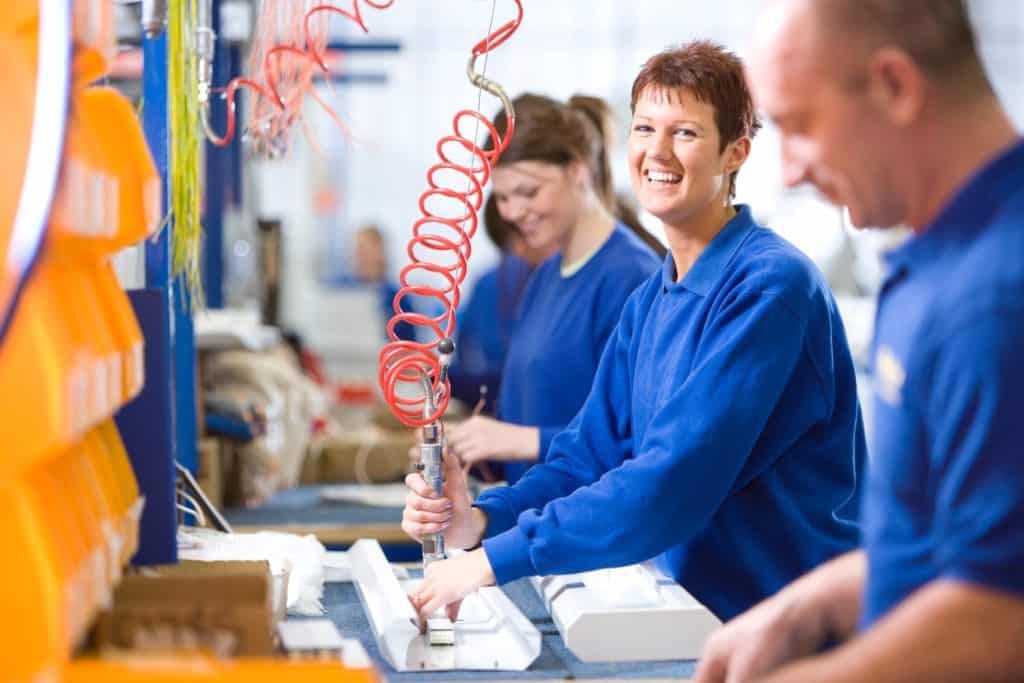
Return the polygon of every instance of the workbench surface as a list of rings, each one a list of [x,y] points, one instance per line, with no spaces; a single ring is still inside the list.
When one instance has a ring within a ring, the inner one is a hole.
[[[526,672],[451,672],[397,673],[382,660],[354,585],[350,583],[325,583],[323,602],[327,617],[333,621],[344,637],[358,637],[389,682],[452,680],[519,681],[577,678],[582,679],[671,679],[676,681],[693,676],[695,661],[683,661],[612,664],[587,664],[579,661],[564,645],[555,625],[547,614],[539,598],[526,580],[519,580],[504,587],[505,592],[539,630],[542,636],[542,650],[540,655]]]
[[[555,626],[532,587],[523,579],[504,587],[505,592],[542,634],[542,652],[526,672],[472,672],[396,673],[381,659],[353,583],[327,583],[324,587],[323,604],[327,615],[345,636],[359,638],[389,681],[418,681],[461,680],[509,681],[554,680],[570,678],[595,679],[678,680],[693,676],[694,661],[615,664],[584,664],[566,649]],[[306,486],[280,492],[265,504],[256,508],[226,510],[225,515],[237,531],[273,530],[315,534],[327,546],[347,546],[360,538],[376,538],[387,548],[387,544],[414,544],[417,558],[420,548],[400,530],[401,509],[321,500],[319,486]]]
[[[417,545],[400,528],[402,508],[373,506],[350,502],[337,502],[320,499],[321,486],[303,486],[278,492],[268,502],[253,508],[228,508],[223,513],[236,532],[250,532],[262,530],[280,531],[299,534],[314,534],[325,546],[342,547],[350,545],[360,538],[375,538],[385,545]]]

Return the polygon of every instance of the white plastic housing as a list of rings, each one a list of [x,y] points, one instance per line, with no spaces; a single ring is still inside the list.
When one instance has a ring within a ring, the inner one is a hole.
[[[583,662],[610,662],[697,659],[707,637],[721,623],[711,612],[676,583],[647,565],[633,566],[591,573],[535,578],[531,580],[552,617],[568,649]],[[593,590],[597,586],[605,586],[607,590]]]
[[[484,588],[464,600],[454,630],[454,645],[431,646],[426,636],[419,632],[414,611],[407,597],[408,592],[418,585],[419,580],[400,582],[390,567],[378,542],[374,540],[362,539],[349,549],[352,577],[364,606],[375,640],[382,655],[396,671],[494,670],[523,671],[541,654],[541,635],[498,587]]]

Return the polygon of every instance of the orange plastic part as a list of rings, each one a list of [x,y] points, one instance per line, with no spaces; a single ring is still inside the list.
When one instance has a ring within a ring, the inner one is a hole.
[[[347,669],[337,662],[293,661],[277,659],[254,659],[218,660],[198,655],[125,658],[118,660],[85,659],[72,661],[62,673],[63,683],[199,683],[216,681],[220,683],[324,683],[375,683],[382,679],[371,669]]]
[[[0,37],[7,35],[13,35],[17,33],[33,32],[38,30],[38,4],[33,1],[19,1],[7,4],[12,6],[4,7],[4,11],[0,13]]]
[[[0,109],[0,147],[3,151],[3,162],[0,166],[0,316],[4,315],[10,306],[22,276],[20,269],[8,266],[8,250],[20,198],[29,151],[34,112],[36,65],[34,52],[26,47],[25,41],[5,32],[4,27],[12,10],[6,7],[0,14],[0,62],[6,72],[18,74],[18,78],[4,79],[4,104]],[[35,4],[16,2],[12,13],[17,16],[21,11],[20,6]]]
[[[87,413],[77,433],[82,433],[112,414],[121,404],[121,389],[123,385],[121,374],[121,361],[112,332],[108,325],[103,305],[87,261],[60,259],[55,256],[53,260],[57,267],[65,319],[74,322],[74,348],[85,350],[89,356],[87,400]]]
[[[143,340],[141,331],[129,300],[119,282],[112,265],[106,258],[87,264],[98,292],[120,359],[122,386],[120,392],[122,402],[126,402],[138,394],[142,387],[144,380]]]
[[[51,222],[56,237],[54,247],[57,251],[95,256],[110,254],[140,241],[153,233],[162,221],[161,184],[137,117],[129,101],[114,89],[106,87],[89,87],[72,93],[63,165]]]
[[[27,286],[21,304],[0,350],[0,443],[18,445],[7,449],[0,461],[0,482],[12,481],[21,472],[66,450],[83,431],[88,410],[88,393],[90,354],[76,343],[77,338],[72,319],[64,312],[69,308],[76,308],[74,294],[61,286],[61,273],[50,259],[44,259],[38,266]]]
[[[98,436],[98,444],[102,449],[103,464],[109,468],[113,486],[117,493],[118,507],[121,517],[118,523],[120,529],[122,544],[121,548],[120,565],[125,565],[135,553],[138,548],[139,536],[138,532],[142,503],[137,481],[121,437],[114,421],[110,419],[100,425],[94,433]]]
[[[105,579],[104,596],[108,595],[113,586],[120,580],[122,572],[121,556],[123,531],[120,524],[123,511],[119,492],[116,487],[113,472],[106,460],[106,447],[97,431],[93,430],[87,434],[75,453],[75,463],[77,474],[85,486],[86,493],[85,497],[90,507],[90,511],[97,517],[102,535],[102,550],[104,554]]]
[[[83,89],[108,74],[113,57],[108,60],[99,50],[83,45],[75,45],[73,49],[72,66],[72,88],[76,90]]]
[[[112,245],[115,250],[132,245],[151,235],[159,226],[162,219],[162,200],[160,180],[136,113],[129,100],[112,87],[90,87],[74,99],[73,106],[81,107],[83,115],[88,117],[93,130],[97,133],[102,149],[108,153],[106,173],[118,179],[118,223]]]
[[[69,533],[80,533],[85,549],[85,565],[82,569],[86,575],[86,595],[87,613],[91,614],[106,597],[109,586],[109,574],[106,566],[105,539],[102,528],[102,523],[94,493],[88,489],[89,482],[81,466],[81,462],[77,453],[70,453],[48,464],[51,474],[57,481],[63,494],[62,499],[50,500],[50,505],[64,507],[70,511],[73,518],[73,525],[64,528],[61,538],[66,538]]]
[[[5,680],[29,680],[48,672],[56,673],[70,654],[71,634],[65,609],[61,558],[54,556],[56,545],[50,531],[44,524],[24,482],[7,479],[0,492],[0,534],[5,546],[4,580],[0,584],[0,601],[9,617],[0,621],[0,656]]]
[[[113,18],[113,3],[109,0],[74,0],[72,8],[72,39],[76,48],[80,46],[88,49],[103,61],[103,70],[100,75],[106,73],[106,67],[116,54],[116,44],[114,39]]]

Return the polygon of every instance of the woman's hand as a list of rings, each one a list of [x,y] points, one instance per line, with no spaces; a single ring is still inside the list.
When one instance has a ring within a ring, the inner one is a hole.
[[[434,562],[426,567],[424,580],[410,596],[411,601],[417,610],[422,628],[428,618],[445,606],[447,615],[452,621],[456,620],[462,599],[482,586],[494,584],[495,580],[491,566],[484,550],[480,548],[450,559]]]
[[[409,490],[403,512],[402,529],[410,536],[421,543],[425,534],[444,533],[447,546],[455,548],[467,548],[478,544],[486,528],[486,514],[477,508],[473,508],[466,475],[453,456],[446,454],[442,457],[445,473],[444,495],[439,497],[430,487],[419,472],[409,474],[404,480]]]
[[[448,448],[464,466],[470,466],[486,460],[535,462],[539,459],[540,437],[538,428],[522,426],[498,421],[487,417],[475,416],[460,424],[447,428],[446,439]]]

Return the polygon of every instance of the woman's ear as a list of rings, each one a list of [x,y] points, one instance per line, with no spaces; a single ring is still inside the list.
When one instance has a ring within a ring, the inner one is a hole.
[[[574,186],[581,191],[586,189],[590,181],[590,177],[589,170],[584,162],[578,161],[573,161],[568,164],[567,170],[570,180]]]
[[[723,153],[725,164],[724,169],[728,174],[739,170],[745,162],[749,156],[751,148],[751,141],[749,137],[743,136],[728,144]]]

